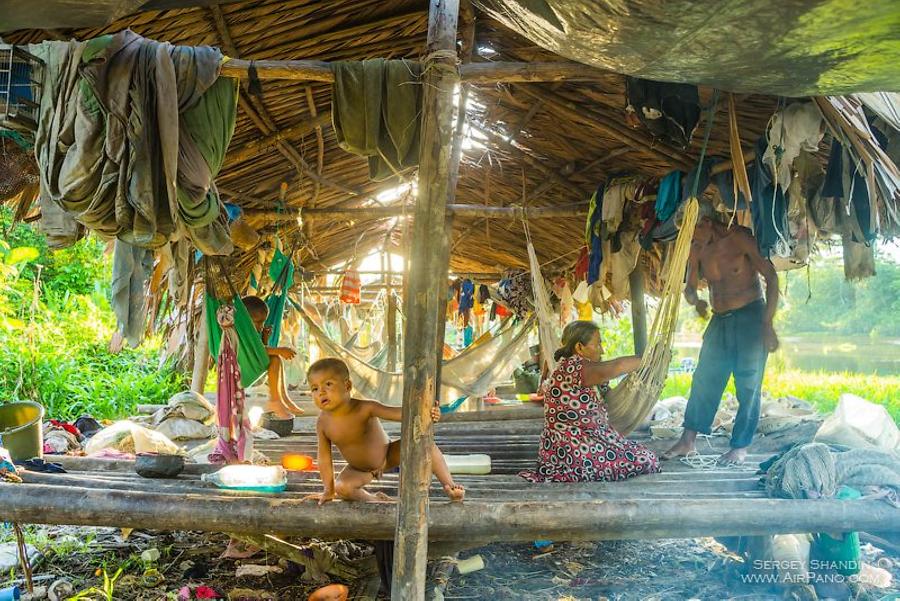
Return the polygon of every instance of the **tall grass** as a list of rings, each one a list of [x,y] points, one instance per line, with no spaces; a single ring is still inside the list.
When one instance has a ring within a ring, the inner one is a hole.
[[[0,331],[0,402],[23,399],[35,400],[44,406],[49,417],[70,420],[87,413],[99,418],[115,419],[132,414],[139,403],[162,403],[185,386],[184,376],[167,365],[159,366],[159,344],[153,340],[146,341],[139,349],[126,349],[118,354],[111,354],[106,348],[114,327],[110,309],[86,296],[72,296],[59,309],[46,307],[21,329]]]
[[[824,372],[810,372],[788,369],[771,369],[766,372],[762,388],[774,397],[793,396],[810,402],[821,412],[826,413],[834,410],[841,393],[851,393],[871,401],[885,406],[895,422],[900,423],[900,376],[883,376],[868,374]],[[690,390],[691,374],[674,374],[668,378],[661,398],[673,396],[688,396]],[[734,395],[733,380],[730,380],[726,390]]]

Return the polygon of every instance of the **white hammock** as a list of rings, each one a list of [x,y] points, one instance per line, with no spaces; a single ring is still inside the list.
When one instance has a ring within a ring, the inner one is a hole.
[[[547,373],[552,373],[556,366],[554,355],[555,351],[560,345],[560,338],[554,323],[559,320],[554,317],[551,302],[534,248],[527,223],[526,221],[524,225],[526,237],[529,260],[535,311],[537,317],[541,352],[542,363],[547,369]]]
[[[507,378],[516,366],[527,360],[527,335],[534,322],[533,318],[514,324],[507,324],[492,338],[482,343],[468,348],[454,358],[443,363],[441,374],[441,398],[448,402],[461,397],[486,394],[496,381]],[[347,363],[355,389],[361,395],[391,405],[401,405],[403,386],[403,373],[386,371],[371,364],[344,348],[332,339],[306,312],[301,310],[300,314],[306,322],[325,356],[339,357]]]

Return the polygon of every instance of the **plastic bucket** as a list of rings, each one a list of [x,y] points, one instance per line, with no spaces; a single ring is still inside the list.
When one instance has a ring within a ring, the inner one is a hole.
[[[13,461],[22,461],[38,457],[43,458],[43,443],[42,422],[44,414],[44,409],[40,404],[30,401],[22,401],[0,405],[0,445],[7,449]]]
[[[13,586],[8,588],[0,589],[0,601],[18,601],[20,598],[20,590],[18,586]]]

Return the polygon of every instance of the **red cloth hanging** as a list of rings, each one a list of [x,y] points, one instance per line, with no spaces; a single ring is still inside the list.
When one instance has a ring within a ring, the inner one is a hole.
[[[340,302],[347,304],[360,304],[361,298],[361,285],[359,273],[354,269],[349,269],[343,274],[340,295]]]
[[[237,335],[234,329],[234,307],[230,305],[222,305],[217,311],[217,320],[222,329],[222,336],[217,364],[218,370],[217,403],[216,407],[218,431],[218,439],[215,449],[207,456],[211,464],[227,464],[248,462],[252,460],[253,442],[248,415],[245,409],[245,394],[241,384],[241,372],[237,361],[238,343]]]
[[[589,263],[589,257],[587,246],[582,247],[581,251],[575,265],[575,283],[585,280],[588,271]]]

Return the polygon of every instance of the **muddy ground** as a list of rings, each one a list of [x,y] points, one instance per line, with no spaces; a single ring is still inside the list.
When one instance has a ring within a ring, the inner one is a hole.
[[[461,553],[462,558],[480,555],[486,567],[466,575],[451,573],[443,592],[444,600],[485,599],[567,600],[632,599],[638,600],[815,599],[809,588],[776,586],[747,582],[740,574],[743,564],[714,539],[614,541],[595,543],[562,543],[538,549],[532,545],[495,544]],[[119,529],[32,526],[26,529],[26,538],[44,554],[33,566],[38,592],[62,578],[71,582],[69,597],[84,599],[148,600],[175,599],[183,587],[209,586],[223,598],[303,600],[321,584],[308,581],[304,568],[262,551],[246,559],[221,558],[229,539],[224,535],[185,532],[165,533],[134,531],[125,538]],[[868,544],[863,545],[863,560],[887,569],[894,577],[890,589],[852,583],[848,589],[831,589],[836,598],[883,599],[900,598],[900,557]],[[388,599],[383,591],[375,596],[378,579],[370,545],[341,543],[333,548],[338,556],[358,566],[366,566],[366,573],[343,582],[350,588],[350,599]],[[19,570],[0,575],[0,589],[22,578]],[[236,576],[241,567],[252,572],[272,571],[266,575]],[[104,573],[115,581],[104,589]],[[8,528],[0,533],[5,541],[10,540]],[[301,546],[309,541],[291,541]]]

